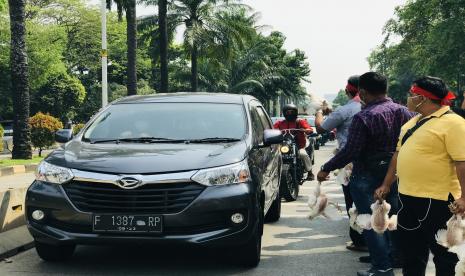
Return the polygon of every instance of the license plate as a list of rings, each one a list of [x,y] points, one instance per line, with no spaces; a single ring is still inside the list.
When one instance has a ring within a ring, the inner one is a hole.
[[[93,232],[106,232],[129,233],[161,233],[163,229],[163,217],[159,215],[128,215],[95,214],[93,217]]]

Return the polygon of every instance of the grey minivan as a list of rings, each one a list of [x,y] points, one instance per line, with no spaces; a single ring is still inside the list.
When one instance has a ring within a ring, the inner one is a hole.
[[[260,260],[262,234],[264,221],[276,221],[280,218],[281,202],[279,191],[281,167],[282,163],[279,146],[283,138],[281,132],[272,129],[271,121],[261,103],[251,96],[210,93],[175,93],[146,96],[134,96],[121,99],[104,108],[90,120],[77,136],[72,137],[71,130],[61,130],[56,134],[57,141],[65,144],[45,158],[38,168],[36,179],[28,189],[26,201],[26,212],[29,230],[35,241],[36,249],[40,257],[47,261],[61,261],[71,257],[77,245],[86,244],[149,243],[168,244],[174,243],[233,248],[244,265],[256,266]]]

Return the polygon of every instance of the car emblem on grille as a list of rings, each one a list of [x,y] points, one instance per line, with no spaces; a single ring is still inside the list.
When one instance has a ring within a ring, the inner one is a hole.
[[[142,182],[141,180],[131,177],[123,177],[119,179],[118,184],[121,187],[125,189],[134,189],[140,186],[141,186]]]

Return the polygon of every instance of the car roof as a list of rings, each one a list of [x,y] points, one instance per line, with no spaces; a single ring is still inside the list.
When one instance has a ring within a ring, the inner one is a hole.
[[[237,104],[241,104],[257,99],[253,97],[248,95],[244,95],[221,93],[188,92],[183,92],[179,93],[170,93],[147,95],[139,95],[126,97],[118,100],[111,104],[129,104],[152,103],[218,103]]]

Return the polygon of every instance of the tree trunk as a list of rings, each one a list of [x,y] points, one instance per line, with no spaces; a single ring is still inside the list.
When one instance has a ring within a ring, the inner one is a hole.
[[[160,88],[161,92],[168,92],[168,58],[167,54],[168,48],[168,41],[167,18],[167,0],[160,0],[158,5],[159,11],[159,19],[160,41],[160,60],[161,82],[161,86]]]
[[[32,159],[31,137],[29,124],[30,100],[28,85],[28,65],[25,39],[26,35],[25,20],[25,10],[26,0],[9,0],[10,23],[11,33],[11,45],[10,60],[13,101],[14,124],[13,127],[13,144],[12,159]]]
[[[191,57],[191,88],[192,92],[197,92],[198,88],[198,47],[196,42],[194,41],[192,48]]]
[[[137,33],[136,10],[136,0],[129,0],[126,9],[127,31],[127,61],[128,59],[127,68],[127,85],[128,95],[137,95],[137,73],[136,62],[137,40]]]

